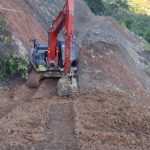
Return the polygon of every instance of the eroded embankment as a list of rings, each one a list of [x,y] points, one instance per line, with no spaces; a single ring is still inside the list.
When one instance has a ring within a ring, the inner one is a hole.
[[[7,91],[0,92],[0,149],[13,149],[18,150],[23,149],[27,150],[32,149],[42,150],[41,149],[49,150],[68,149],[102,149],[106,150],[113,149],[144,149],[148,150],[150,146],[150,127],[150,110],[149,95],[144,89],[149,86],[149,78],[141,73],[141,65],[138,52],[142,50],[142,40],[124,29],[113,19],[109,17],[95,17],[85,5],[83,1],[75,0],[75,11],[75,33],[80,44],[81,48],[79,59],[79,80],[80,92],[73,96],[60,98],[56,96],[56,88],[55,81],[52,83],[47,80],[43,81],[38,89],[28,89],[26,85],[16,86]],[[0,0],[0,6],[15,9],[15,11],[3,11],[10,26],[13,30],[15,37],[22,40],[28,46],[28,39],[35,37],[44,43],[46,37],[46,33],[40,24],[35,18],[43,17],[44,21],[50,14],[52,15],[51,20],[62,4],[57,5],[57,1],[46,1],[42,1],[43,5],[38,5],[42,3],[37,0],[31,1],[27,0],[23,1],[19,0],[7,1]],[[46,27],[50,25],[45,21]],[[52,10],[54,14],[51,13],[51,8],[56,8]],[[34,16],[35,12],[40,16]],[[47,10],[43,8],[48,5]],[[43,12],[41,15],[39,10]],[[49,5],[52,2],[53,5]]]
[[[29,46],[30,44],[29,39],[36,38],[40,41],[44,43],[47,39],[47,35],[46,32],[40,24],[36,21],[34,11],[32,11],[24,1],[16,0],[11,0],[3,1],[5,0],[0,0],[0,6],[1,10],[5,16],[8,24],[11,29],[12,29],[15,42],[19,45],[19,41],[23,42],[23,45]]]

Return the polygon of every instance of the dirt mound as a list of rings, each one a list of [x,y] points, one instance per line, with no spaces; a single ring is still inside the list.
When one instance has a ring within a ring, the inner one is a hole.
[[[115,45],[103,42],[97,42],[88,45],[81,50],[80,57],[80,63],[79,61],[80,67],[80,73],[79,84],[81,88],[94,88],[97,86],[101,85],[114,88],[114,89],[127,90],[135,95],[143,92],[144,88],[137,78],[136,77],[135,73],[131,71],[123,61],[125,59],[122,54],[121,56],[120,50],[121,52],[120,48]]]
[[[29,39],[34,38],[38,39],[41,43],[47,43],[47,32],[52,22],[58,14],[61,9],[62,9],[64,4],[65,4],[65,0],[62,0],[58,2],[58,0],[49,1],[29,0],[19,1],[21,0],[15,0],[11,1],[11,0],[6,1],[0,0],[0,4],[1,10],[7,19],[7,23],[8,23],[13,32],[13,37],[12,35],[14,42],[18,45],[18,49],[20,53],[23,57],[27,55],[26,45],[28,48],[32,46],[31,45],[29,41]],[[93,15],[86,4],[83,1],[77,0],[75,2],[75,31],[77,35],[80,31],[79,26],[88,22]]]

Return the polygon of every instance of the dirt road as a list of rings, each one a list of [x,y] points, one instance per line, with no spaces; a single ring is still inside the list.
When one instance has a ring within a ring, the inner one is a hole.
[[[149,98],[150,100],[150,95],[148,96],[145,92],[145,96],[139,99],[137,99],[125,92],[117,91],[113,91],[109,89],[105,89],[104,87],[99,87],[95,90],[85,90],[78,95],[78,99],[76,96],[74,99],[74,110],[76,115],[75,122],[75,129],[80,149],[84,150],[88,149],[91,150],[148,150],[150,147],[150,106]]]
[[[72,98],[61,98],[57,97],[54,89],[55,85],[55,80],[52,86],[49,86],[49,81],[43,81],[38,90],[32,89],[28,89],[25,85],[19,86],[14,87],[14,88],[7,92],[1,92],[0,94],[1,98],[0,103],[1,108],[0,111],[0,149],[4,149],[8,150],[9,149],[14,150],[12,149],[18,150],[23,149],[27,150],[32,149],[40,150],[42,149],[47,150],[51,149],[55,150],[62,150],[71,149],[75,150],[79,148],[77,148],[77,142],[74,131],[74,127],[72,103]],[[53,91],[51,89],[53,85]]]

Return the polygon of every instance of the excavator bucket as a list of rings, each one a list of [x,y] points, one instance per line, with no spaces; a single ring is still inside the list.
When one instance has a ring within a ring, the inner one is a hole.
[[[72,80],[71,81],[66,78],[63,78],[59,79],[57,87],[57,91],[59,96],[68,96],[72,94],[77,92],[78,86],[77,87],[77,82],[76,78],[72,78]]]
[[[28,77],[27,84],[28,87],[34,88],[38,88],[40,83],[40,79],[42,78],[43,74],[38,72],[37,72],[33,69],[30,73]]]

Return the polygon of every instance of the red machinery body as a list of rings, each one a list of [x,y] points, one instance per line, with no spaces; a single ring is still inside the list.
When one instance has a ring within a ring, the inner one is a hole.
[[[65,29],[65,66],[64,64],[65,69],[65,73],[70,73],[71,67],[71,52],[73,40],[74,26],[74,0],[67,0],[65,5],[62,11],[60,11],[60,12],[56,19],[53,21],[52,26],[49,30],[48,33],[49,40],[48,47],[48,56],[47,60],[49,68],[50,66],[51,61],[55,61],[57,65],[58,63],[58,57],[59,49],[57,47],[57,39],[60,32],[64,27]]]
[[[74,0],[66,0],[66,3],[62,10],[61,10],[59,14],[53,22],[51,28],[49,28],[48,35],[48,46],[47,46],[40,44],[36,40],[33,40],[34,46],[35,47],[31,49],[30,60],[30,61],[35,70],[33,70],[34,75],[30,74],[28,80],[28,84],[29,86],[34,88],[39,86],[39,80],[45,77],[47,78],[50,77],[60,77],[57,86],[58,95],[60,96],[64,96],[69,95],[76,92],[78,88],[77,81],[77,63],[78,65],[77,56],[77,51],[75,47],[76,46],[73,40],[74,26]],[[62,29],[64,29],[65,33],[63,38],[64,40],[60,42],[59,38],[58,38],[60,34]]]

